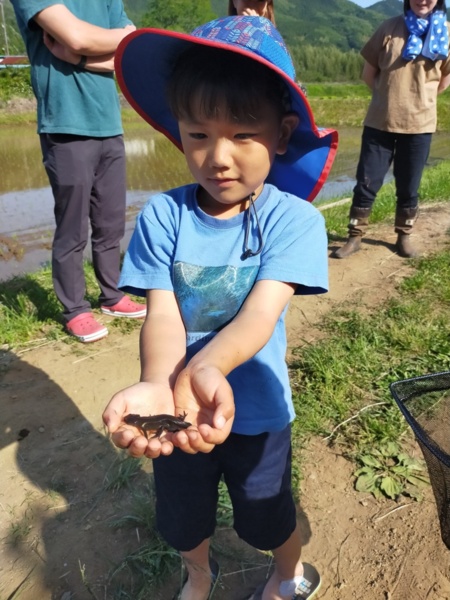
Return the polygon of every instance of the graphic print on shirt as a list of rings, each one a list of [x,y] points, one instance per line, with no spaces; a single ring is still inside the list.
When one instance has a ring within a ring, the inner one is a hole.
[[[188,345],[199,338],[191,334],[216,332],[232,320],[239,310],[253,286],[260,266],[238,267],[229,265],[213,267],[201,266],[178,261],[174,263],[174,289],[188,337],[187,341]]]

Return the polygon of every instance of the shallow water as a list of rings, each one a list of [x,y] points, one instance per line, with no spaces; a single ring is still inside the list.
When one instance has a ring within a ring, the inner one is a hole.
[[[35,125],[0,128],[0,281],[16,275],[37,270],[50,260],[51,244],[54,228],[52,195],[43,165],[38,137],[35,131]],[[126,127],[125,138],[127,162],[127,213],[126,234],[122,242],[122,249],[126,249],[134,226],[135,217],[149,196],[160,191],[190,182],[192,178],[185,164],[184,157],[170,142],[143,123]],[[340,140],[339,149],[328,180],[315,202],[317,204],[324,200],[350,194],[354,184],[354,175],[359,153],[361,130],[357,128],[339,129]],[[450,154],[447,134],[436,134],[433,139],[430,163],[448,158]],[[88,248],[85,256],[89,256]]]

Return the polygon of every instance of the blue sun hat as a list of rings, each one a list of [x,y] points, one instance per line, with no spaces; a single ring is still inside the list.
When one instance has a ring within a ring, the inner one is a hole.
[[[287,152],[283,155],[277,155],[266,182],[308,201],[313,201],[328,177],[336,153],[338,142],[337,130],[321,129],[316,126],[310,106],[296,79],[293,63],[282,37],[272,23],[263,17],[247,16],[231,16],[212,21],[199,27],[189,34],[165,30],[146,28],[137,30],[122,40],[116,53],[115,66],[119,85],[128,102],[149,124],[162,133],[182,151],[178,124],[170,110],[166,96],[167,83],[175,60],[182,52],[194,44],[198,44],[218,48],[246,56],[265,65],[279,75],[288,87],[291,98],[291,108],[299,117],[299,124],[291,137]]]

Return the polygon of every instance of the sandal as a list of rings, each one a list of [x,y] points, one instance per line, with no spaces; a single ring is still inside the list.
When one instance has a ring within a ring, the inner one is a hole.
[[[101,312],[109,316],[116,317],[126,317],[140,319],[146,316],[147,309],[145,304],[135,302],[125,294],[119,302],[111,306],[101,305]]]
[[[85,312],[87,313],[82,313],[73,318],[66,323],[66,328],[69,333],[83,343],[87,343],[94,342],[103,338],[108,335],[108,329],[96,320],[91,312]]]
[[[292,595],[292,600],[308,600],[314,597],[316,593],[319,589],[321,584],[321,579],[319,573],[313,566],[307,563],[303,563],[304,570],[303,577],[299,584],[298,584],[293,596]],[[260,585],[247,600],[261,600],[266,584]]]
[[[314,596],[319,589],[321,584],[321,580],[320,575],[316,569],[311,565],[307,563],[303,563],[304,570],[303,577],[299,584],[298,584],[293,597],[293,600],[308,600]]]
[[[211,585],[209,594],[207,600],[212,600],[214,592],[217,586],[219,580],[220,572],[220,567],[218,563],[210,556],[209,561],[211,580]],[[173,598],[173,600],[179,600],[181,596],[182,590],[188,578],[188,574],[186,570],[186,572],[181,587],[178,591]]]

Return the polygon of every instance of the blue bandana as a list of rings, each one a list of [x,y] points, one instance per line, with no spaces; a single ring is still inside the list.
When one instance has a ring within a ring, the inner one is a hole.
[[[402,54],[403,58],[408,61],[415,59],[421,54],[425,57],[434,61],[447,59],[449,51],[449,38],[446,23],[446,15],[444,11],[435,11],[429,17],[423,18],[417,17],[413,11],[409,10],[405,16],[405,23],[410,34]],[[425,39],[422,38],[426,35]]]

